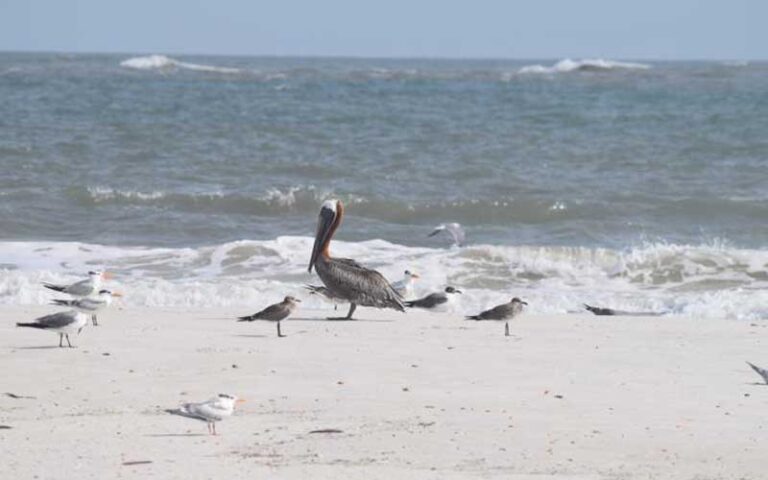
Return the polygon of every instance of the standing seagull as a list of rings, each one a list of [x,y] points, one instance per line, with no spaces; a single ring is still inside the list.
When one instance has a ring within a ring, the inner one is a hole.
[[[204,402],[183,404],[180,408],[165,410],[169,413],[206,422],[209,434],[217,435],[216,430],[215,423],[233,414],[235,405],[246,401],[233,395],[224,394],[220,394],[215,397]]]
[[[98,326],[96,313],[106,308],[112,303],[113,297],[121,297],[122,295],[116,292],[114,293],[108,290],[101,290],[96,297],[85,297],[72,300],[54,299],[51,304],[70,307],[82,313],[91,314],[91,319],[94,326]]]
[[[508,303],[500,305],[476,315],[466,317],[467,319],[476,320],[486,320],[505,321],[505,336],[510,336],[509,331],[508,320],[512,319],[520,314],[523,309],[523,305],[527,305],[527,303],[516,297]]]
[[[447,286],[443,292],[438,292],[430,294],[418,300],[408,301],[405,302],[406,307],[413,308],[421,308],[435,311],[448,309],[455,298],[455,294],[461,294],[461,291],[451,286]]]
[[[351,320],[357,305],[367,306],[379,308],[391,308],[400,311],[405,311],[402,299],[389,283],[379,272],[364,267],[352,259],[330,257],[329,245],[332,238],[342,221],[344,209],[340,200],[327,200],[322,204],[319,215],[315,240],[308,268],[310,273],[314,267],[324,284],[334,296],[343,299],[351,304],[350,309],[346,317],[333,317],[328,319],[337,320]]]
[[[246,321],[263,320],[275,322],[277,323],[277,337],[284,337],[281,332],[280,326],[280,322],[289,316],[301,301],[291,296],[286,296],[282,302],[268,306],[264,309],[250,316],[239,317],[238,321]]]
[[[399,295],[403,298],[413,297],[413,286],[416,280],[420,278],[418,274],[409,270],[405,270],[403,279],[392,284],[391,285]]]
[[[87,316],[83,313],[72,310],[73,311],[62,312],[49,315],[38,318],[33,322],[23,323],[15,323],[19,327],[27,327],[48,330],[58,333],[60,338],[59,347],[63,347],[63,340],[65,336],[69,347],[73,348],[68,337],[70,333],[78,333],[87,323]]]
[[[67,285],[57,285],[44,282],[43,286],[49,289],[76,297],[86,297],[94,294],[100,290],[102,281],[107,278],[108,274],[106,272],[96,271],[90,271],[88,274],[89,278]]]
[[[759,375],[760,375],[765,383],[768,384],[768,370],[764,369],[753,364],[749,362],[745,362]]]
[[[460,247],[464,245],[465,237],[465,232],[462,226],[458,223],[450,223],[446,224],[442,224],[436,227],[428,236],[429,237],[435,236],[441,232],[446,232],[446,234],[450,235],[453,241],[453,244]]]

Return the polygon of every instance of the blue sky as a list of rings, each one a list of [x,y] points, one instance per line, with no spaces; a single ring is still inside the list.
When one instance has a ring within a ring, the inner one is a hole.
[[[736,0],[724,1],[676,0],[611,1],[607,0],[479,0],[473,1],[401,0],[359,1],[347,0],[223,0],[219,1],[199,0],[0,0],[0,50],[253,55],[331,55],[335,56],[529,58],[596,57],[626,59],[768,59],[768,0]]]

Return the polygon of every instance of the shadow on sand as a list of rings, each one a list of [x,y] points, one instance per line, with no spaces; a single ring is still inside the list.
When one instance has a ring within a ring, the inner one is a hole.
[[[392,320],[366,319],[333,319],[333,320],[325,318],[292,318],[285,320],[291,322],[321,322],[325,323],[348,322],[354,323],[357,322],[391,323],[395,322]]]

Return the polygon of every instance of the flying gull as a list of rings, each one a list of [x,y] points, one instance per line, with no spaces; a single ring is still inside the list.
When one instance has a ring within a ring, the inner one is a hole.
[[[465,237],[465,232],[462,226],[458,223],[449,223],[447,224],[442,224],[434,228],[434,230],[427,237],[431,237],[436,235],[442,232],[444,232],[452,238],[453,244],[460,247],[464,245]]]

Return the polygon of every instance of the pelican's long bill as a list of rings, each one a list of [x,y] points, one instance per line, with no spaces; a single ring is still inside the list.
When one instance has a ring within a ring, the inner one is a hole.
[[[332,200],[327,200],[322,206],[318,218],[317,230],[314,244],[307,272],[311,273],[316,261],[318,257],[327,246],[329,239],[333,232],[334,228],[334,224],[337,217],[337,203],[340,207],[340,202]]]

